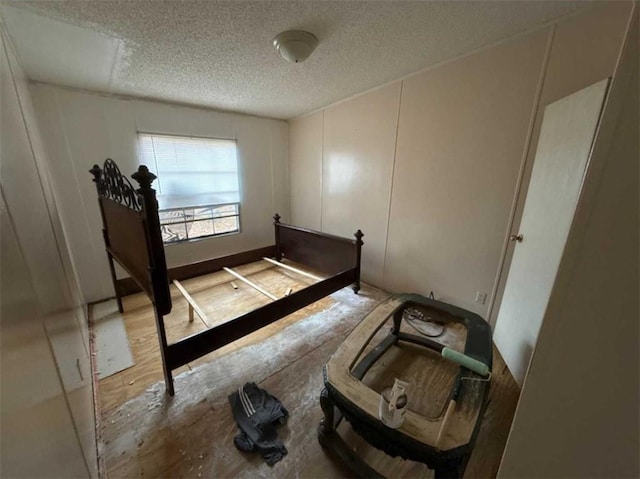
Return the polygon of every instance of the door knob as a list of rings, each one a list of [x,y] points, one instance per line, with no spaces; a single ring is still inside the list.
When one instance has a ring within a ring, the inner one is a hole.
[[[523,235],[521,234],[517,235],[510,235],[509,239],[511,240],[509,241],[516,241],[520,243],[523,241]]]

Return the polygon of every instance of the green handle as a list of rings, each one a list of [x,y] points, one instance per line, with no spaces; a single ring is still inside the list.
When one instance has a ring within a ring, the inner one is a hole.
[[[488,376],[490,372],[489,367],[485,364],[464,354],[444,346],[441,353],[442,357],[458,364],[466,368],[483,376]]]

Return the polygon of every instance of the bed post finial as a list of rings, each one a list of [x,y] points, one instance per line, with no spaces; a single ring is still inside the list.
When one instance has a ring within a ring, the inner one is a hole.
[[[275,239],[275,258],[279,263],[282,259],[282,254],[280,246],[280,221],[281,217],[277,212],[273,217],[274,221]]]
[[[140,187],[141,188],[137,191],[141,194],[141,191],[147,191],[151,189],[151,184],[157,177],[155,174],[151,173],[145,165],[140,165],[137,171],[130,176],[137,181]]]
[[[171,301],[166,270],[166,260],[164,252],[162,235],[158,212],[158,204],[155,190],[150,186],[157,177],[144,165],[140,165],[137,171],[130,176],[139,184],[140,188],[136,190],[139,196],[145,218],[147,222],[148,246],[150,258],[150,267],[151,281],[154,289],[153,293],[156,309],[159,315],[169,314],[171,307]],[[164,339],[161,347],[166,348]]]
[[[354,235],[356,239],[356,256],[357,254],[356,263],[356,277],[355,282],[353,286],[353,290],[357,295],[361,288],[360,285],[361,258],[361,248],[364,243],[362,239],[364,235],[359,228]]]
[[[96,183],[99,181],[102,175],[102,171],[99,165],[95,164],[94,165],[89,171],[94,177],[93,182]]]

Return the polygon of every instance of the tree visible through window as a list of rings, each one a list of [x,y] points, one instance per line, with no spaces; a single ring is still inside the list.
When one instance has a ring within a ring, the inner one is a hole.
[[[240,228],[240,197],[236,148],[236,142],[232,140],[224,140],[171,136],[139,133],[138,140],[140,162],[156,172],[158,178],[154,184],[157,194],[161,227],[165,243],[176,242],[205,237],[238,232]]]

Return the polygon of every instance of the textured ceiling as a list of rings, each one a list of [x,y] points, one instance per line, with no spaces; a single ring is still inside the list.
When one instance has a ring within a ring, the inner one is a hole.
[[[2,1],[2,18],[29,76],[35,80],[112,93],[132,95],[285,119],[292,118],[492,43],[592,5],[585,2],[535,1],[488,2],[360,1],[135,1]],[[282,60],[272,45],[273,36],[286,29],[303,29],[314,33],[320,40],[319,46],[306,62],[293,65]]]

